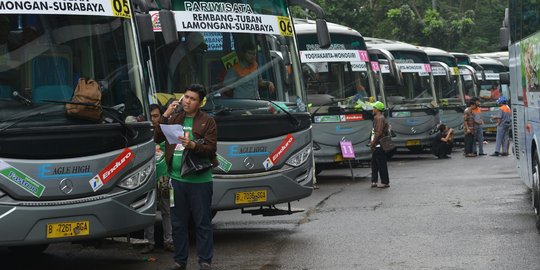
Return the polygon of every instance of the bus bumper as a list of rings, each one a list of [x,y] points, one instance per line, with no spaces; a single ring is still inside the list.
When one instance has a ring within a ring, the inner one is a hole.
[[[258,173],[242,175],[224,175],[214,174],[212,206],[212,210],[229,210],[257,206],[263,206],[289,202],[301,199],[310,196],[313,190],[313,161],[310,157],[306,162],[298,167],[291,167],[287,165],[281,168],[279,173],[272,171],[268,173]],[[240,203],[236,201],[237,193],[242,192],[262,191],[266,191],[267,196],[266,201],[262,202],[248,203]]]
[[[77,203],[69,203],[65,201],[33,202],[14,204],[0,204],[0,227],[3,231],[0,235],[0,246],[18,246],[42,244],[58,242],[76,241],[108,237],[127,233],[142,229],[155,222],[156,200],[154,181],[148,181],[141,188],[128,192],[124,190],[118,191],[114,194],[105,194],[98,196],[71,200]],[[78,222],[89,221],[89,235],[55,238],[47,239],[47,230],[48,224],[59,223]]]
[[[314,156],[316,164],[323,164],[336,163],[344,161],[341,155],[341,151],[339,143],[335,146],[326,145],[314,142]],[[370,161],[372,153],[368,145],[370,141],[366,141],[359,144],[352,145],[355,151],[355,161]]]

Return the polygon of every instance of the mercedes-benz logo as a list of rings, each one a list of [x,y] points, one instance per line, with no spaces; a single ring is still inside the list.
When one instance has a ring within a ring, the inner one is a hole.
[[[415,128],[413,127],[411,127],[411,132],[414,134],[418,133],[417,132]]]
[[[69,179],[65,178],[60,181],[59,187],[61,191],[65,194],[70,194],[73,190],[73,186],[74,188],[72,181]]]
[[[247,169],[251,169],[253,168],[255,164],[253,159],[250,157],[248,157],[244,159],[244,165]]]

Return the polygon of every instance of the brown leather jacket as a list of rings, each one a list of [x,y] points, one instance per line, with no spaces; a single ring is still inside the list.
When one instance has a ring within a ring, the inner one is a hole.
[[[203,138],[205,143],[196,143],[196,147],[191,152],[202,157],[209,157],[215,168],[219,164],[216,153],[217,149],[217,126],[215,120],[207,114],[199,110],[194,117],[192,131],[195,140]],[[166,139],[159,125],[155,127],[154,136],[154,142],[159,143],[165,141],[165,159],[169,169],[171,168],[171,163],[176,144],[169,144]],[[183,124],[185,117],[185,112],[182,112],[172,115],[168,118],[161,116],[159,120],[159,124]]]

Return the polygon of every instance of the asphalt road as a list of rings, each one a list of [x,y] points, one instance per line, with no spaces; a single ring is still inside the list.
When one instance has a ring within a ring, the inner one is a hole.
[[[370,189],[370,170],[366,168],[354,168],[356,181],[352,181],[349,169],[324,170],[318,178],[320,188],[309,198],[293,203],[293,207],[306,209],[303,213],[288,216],[266,217],[243,215],[238,211],[219,212],[214,220],[215,250],[214,269],[398,269],[540,269],[540,237],[534,225],[535,217],[531,204],[529,190],[520,182],[514,167],[512,157],[484,157],[464,158],[458,148],[449,160],[439,160],[429,154],[398,154],[389,165],[391,184],[389,189]],[[101,241],[99,245],[65,244],[51,245],[41,256],[11,253],[5,249],[0,249],[1,269],[134,269],[166,269],[172,262],[171,254],[159,249],[151,255],[139,255],[141,245],[109,240]],[[197,269],[195,248],[192,244],[189,269]],[[487,153],[491,153],[495,143],[491,142],[485,146]]]

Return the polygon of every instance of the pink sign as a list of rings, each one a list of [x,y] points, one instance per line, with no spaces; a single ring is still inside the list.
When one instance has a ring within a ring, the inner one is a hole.
[[[368,52],[364,50],[359,50],[359,56],[361,61],[365,62],[369,62],[369,59]]]
[[[380,70],[379,63],[375,61],[371,61],[370,64],[371,62],[371,67],[372,71],[377,72]]]
[[[349,141],[340,141],[340,145],[343,158],[355,158],[355,155],[353,147],[351,142]]]
[[[424,64],[424,71],[427,72],[432,72],[431,65],[429,64]]]

